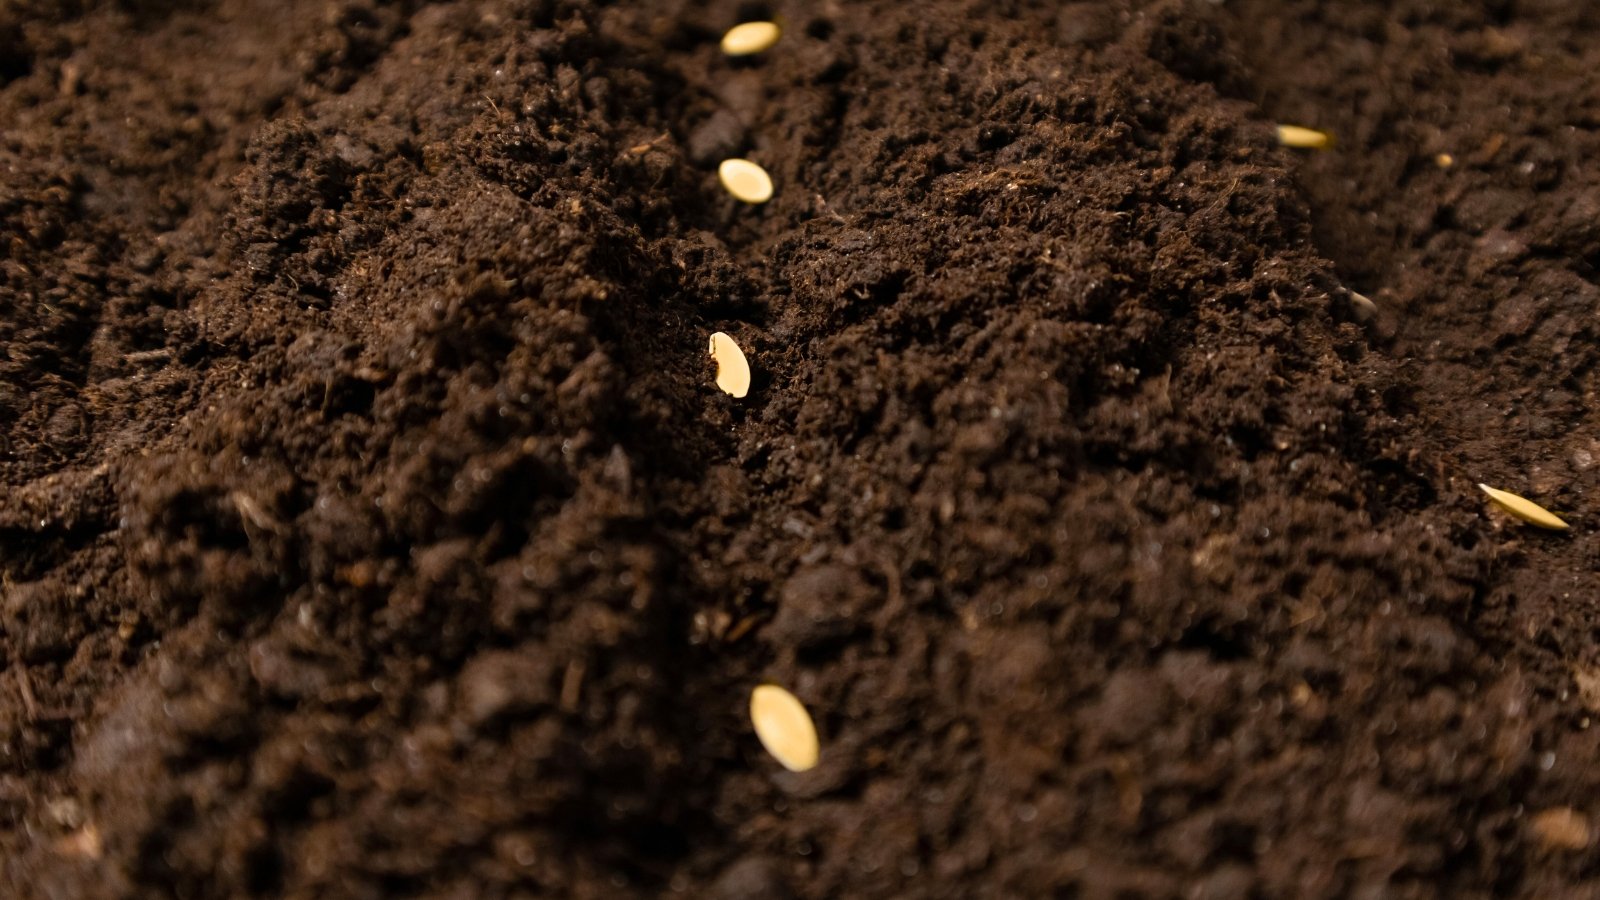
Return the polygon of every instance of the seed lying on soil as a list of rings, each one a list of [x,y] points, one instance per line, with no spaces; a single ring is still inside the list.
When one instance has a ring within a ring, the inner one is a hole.
[[[1353,311],[1353,315],[1358,321],[1367,322],[1377,316],[1378,306],[1366,296],[1354,291],[1348,291]]]
[[[735,57],[756,54],[771,48],[779,39],[781,31],[777,24],[769,21],[744,22],[733,27],[722,37],[721,48],[726,55]]]
[[[1551,530],[1567,530],[1569,525],[1546,509],[1520,496],[1481,484],[1477,485],[1499,506],[1512,516],[1535,526]]]
[[[1332,144],[1332,136],[1328,133],[1301,126],[1286,124],[1281,124],[1277,126],[1278,141],[1284,146],[1302,149],[1325,149]]]
[[[1451,154],[1445,153],[1440,153],[1435,156],[1434,161],[1437,166],[1442,169],[1450,168],[1454,163],[1454,158]]]
[[[759,204],[767,202],[773,196],[774,190],[771,178],[763,168],[755,163],[745,159],[734,158],[725,160],[719,165],[719,179],[726,190],[738,200],[751,204]]]
[[[802,703],[793,695],[781,687],[769,684],[755,687],[750,699],[750,716],[757,735],[764,748],[787,769],[794,772],[804,772],[816,766],[820,754],[819,742],[813,721]]]
[[[751,371],[746,357],[733,338],[722,332],[716,332],[710,336],[709,352],[717,366],[716,382],[719,388],[736,398],[744,398],[748,393],[751,382]]]

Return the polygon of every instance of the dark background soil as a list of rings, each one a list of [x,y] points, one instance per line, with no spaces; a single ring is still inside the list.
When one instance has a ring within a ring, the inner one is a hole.
[[[1600,13],[1568,0],[1187,0],[700,3],[16,0],[0,5],[0,879],[10,897],[1064,897],[1590,897],[1600,895],[1600,766],[1600,466]],[[750,734],[744,702],[761,679],[788,685],[815,712],[825,748],[815,771],[784,774]],[[1571,535],[1538,533],[1485,509],[1477,481],[1526,494],[1574,521]],[[717,160],[746,154],[773,172],[779,194],[762,208],[739,207],[715,183]],[[705,336],[718,329],[741,341],[758,375],[745,402],[715,391]],[[785,38],[764,58],[730,62],[715,47],[726,26],[781,15]],[[1274,145],[1277,120],[1331,129],[1335,150],[1300,155]],[[1373,297],[1379,318],[1358,323],[1346,289]]]

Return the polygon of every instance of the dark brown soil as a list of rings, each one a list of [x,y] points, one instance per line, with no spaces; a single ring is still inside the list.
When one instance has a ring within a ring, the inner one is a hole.
[[[1170,0],[701,3],[509,0],[441,5],[371,0],[10,0],[0,11],[0,883],[6,897],[1134,898],[1600,897],[1600,236],[1600,9],[1573,0]],[[789,686],[816,714],[824,755],[811,773],[785,774],[751,735],[744,703],[763,679]],[[726,155],[749,155],[773,172],[779,194],[760,209],[727,199],[713,173]],[[705,337],[719,329],[741,341],[758,375],[744,402],[715,390]],[[1486,508],[1478,481],[1525,494],[1571,518],[1571,534],[1536,532]],[[730,62],[715,47],[723,28],[763,14],[782,17],[786,35],[764,58]],[[1329,128],[1337,147],[1311,155],[1275,145],[1278,120]],[[1377,302],[1377,320],[1359,322],[1349,289]]]

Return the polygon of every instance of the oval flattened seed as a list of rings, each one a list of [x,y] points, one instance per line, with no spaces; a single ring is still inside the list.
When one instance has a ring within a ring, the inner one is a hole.
[[[1377,316],[1378,307],[1372,300],[1364,295],[1354,291],[1348,291],[1350,301],[1354,317],[1357,321],[1364,322],[1370,321]]]
[[[1542,507],[1520,496],[1481,484],[1477,485],[1500,507],[1515,518],[1544,529],[1553,530],[1568,530],[1570,526],[1561,519]]]
[[[1301,149],[1309,149],[1320,150],[1328,148],[1332,143],[1332,136],[1325,132],[1301,126],[1288,124],[1279,124],[1277,128],[1277,137],[1281,145]]]
[[[721,390],[736,398],[744,398],[748,394],[752,379],[750,366],[744,354],[732,337],[722,332],[716,332],[710,336],[709,352],[717,366],[716,383]]]
[[[734,57],[751,55],[763,52],[771,48],[778,40],[782,31],[776,23],[768,21],[755,21],[742,23],[731,28],[722,38],[721,47],[723,53]]]
[[[718,174],[723,187],[739,201],[749,204],[761,204],[770,200],[774,193],[773,183],[769,175],[761,166],[747,159],[734,158],[725,160],[719,166]]]
[[[819,741],[813,720],[801,702],[786,690],[775,685],[759,685],[753,690],[750,700],[750,717],[757,736],[765,749],[787,769],[794,772],[804,772],[816,766],[820,755]]]

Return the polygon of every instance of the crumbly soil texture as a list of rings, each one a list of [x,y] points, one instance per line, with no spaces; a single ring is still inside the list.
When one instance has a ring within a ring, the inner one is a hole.
[[[1600,12],[1572,0],[777,0],[773,1],[10,0],[0,4],[0,892],[20,900],[83,898],[1450,898],[1600,896]],[[751,688],[781,684],[808,705],[823,741],[819,766],[790,774],[763,752],[746,715]],[[1571,532],[1539,532],[1487,506],[1479,482],[1527,496],[1568,519]],[[756,374],[742,401],[716,390],[707,337],[733,335]],[[715,177],[727,157],[755,159],[778,185],[767,205],[735,203]],[[731,24],[770,16],[784,33],[767,54],[729,60],[716,45]],[[1336,142],[1322,153],[1278,147],[1276,122],[1326,129]]]

